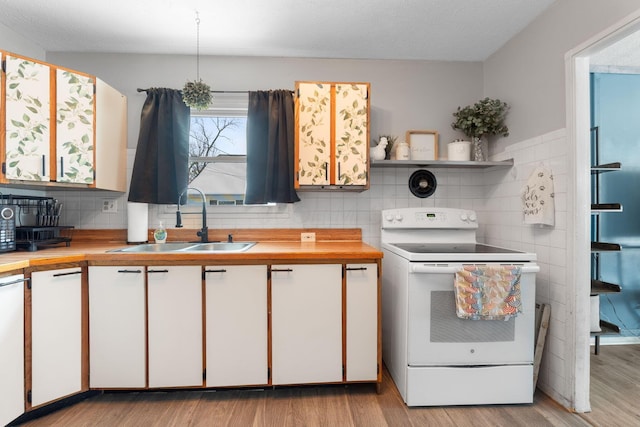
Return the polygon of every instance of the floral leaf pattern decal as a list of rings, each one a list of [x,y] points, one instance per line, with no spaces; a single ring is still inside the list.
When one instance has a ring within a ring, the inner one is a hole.
[[[50,66],[11,56],[6,56],[6,64],[6,179],[12,179],[34,181],[49,181],[48,164],[50,149]]]
[[[330,125],[331,117],[331,106],[330,85],[326,84],[305,83],[299,85],[298,114],[299,126],[298,135],[299,185],[329,185],[328,169],[330,164],[331,146],[331,129]]]
[[[330,185],[329,174],[333,174],[337,185],[366,185],[368,178],[367,158],[368,160],[368,85],[364,84],[339,83],[335,84],[335,105],[331,105],[331,84],[309,83],[301,83],[298,87],[298,137],[299,185]],[[334,144],[334,150],[336,170],[330,171],[332,144]],[[335,120],[334,135],[331,134],[331,122],[332,108]]]
[[[94,180],[94,78],[64,70],[58,69],[56,75],[56,100],[57,111],[56,144],[56,156],[59,161],[57,181],[62,182],[91,184]]]
[[[336,158],[340,165],[340,175],[335,182],[344,185],[367,185],[367,157],[369,148],[368,137],[368,86],[363,84],[336,84],[336,123],[335,127],[336,143]]]

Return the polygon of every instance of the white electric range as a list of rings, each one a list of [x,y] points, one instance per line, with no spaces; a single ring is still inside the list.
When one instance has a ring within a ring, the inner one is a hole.
[[[382,282],[383,332],[383,359],[407,406],[423,406],[528,403],[533,401],[533,374],[535,303],[535,274],[539,271],[534,254],[478,243],[476,239],[477,217],[475,211],[445,208],[407,208],[382,211],[381,245],[384,254]],[[518,265],[521,270],[520,278],[522,313],[508,320],[470,320],[458,318],[455,312],[454,273],[469,264],[476,265]]]

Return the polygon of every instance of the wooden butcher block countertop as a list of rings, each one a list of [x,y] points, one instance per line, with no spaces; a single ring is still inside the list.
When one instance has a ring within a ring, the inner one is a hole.
[[[245,229],[209,230],[209,241],[226,241],[230,233],[234,242],[258,242],[255,246],[244,252],[199,253],[159,252],[110,252],[129,246],[126,242],[127,236],[126,230],[74,230],[70,246],[62,245],[38,249],[35,253],[22,250],[0,254],[0,272],[8,272],[29,267],[43,267],[49,265],[87,261],[91,265],[133,265],[138,264],[161,265],[210,264],[230,264],[263,263],[278,264],[304,262],[340,263],[345,262],[376,262],[382,258],[382,251],[361,241],[361,229]],[[196,229],[168,229],[168,241],[183,242],[197,240]],[[300,242],[301,232],[316,233],[316,242]]]

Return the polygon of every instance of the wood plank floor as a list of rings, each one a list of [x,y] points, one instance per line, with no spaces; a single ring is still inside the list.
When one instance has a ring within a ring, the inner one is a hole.
[[[123,426],[356,426],[461,426],[629,426],[640,425],[640,345],[621,346],[601,346],[600,355],[591,357],[592,372],[591,395],[592,412],[584,414],[570,413],[538,390],[531,405],[504,405],[409,408],[404,404],[391,378],[385,369],[381,394],[376,394],[373,385],[295,387],[258,390],[190,391],[158,392],[105,393],[22,424],[26,426],[104,427]]]

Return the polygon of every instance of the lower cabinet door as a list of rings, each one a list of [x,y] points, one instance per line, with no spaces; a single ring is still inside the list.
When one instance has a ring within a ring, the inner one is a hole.
[[[82,391],[82,280],[80,267],[31,273],[31,329],[32,351],[31,369],[32,389],[32,406],[37,406]]]
[[[145,316],[145,278],[143,266],[89,266],[89,277],[90,388],[144,388],[146,384],[146,339]]]
[[[13,275],[0,279],[0,425],[4,426],[24,413],[25,408],[24,391],[24,292],[23,275]]]
[[[203,386],[202,285],[202,266],[151,266],[147,269],[148,285],[148,355],[149,387],[153,388],[164,387]]]
[[[205,268],[205,286],[206,302],[205,307],[206,329],[206,383],[207,387],[228,386],[259,385],[268,384],[268,326],[267,303],[267,265],[236,266],[209,266]]]
[[[346,269],[346,381],[377,381],[379,371],[378,360],[378,283],[377,264],[347,264]]]
[[[319,264],[307,265],[298,264],[294,265],[272,265],[272,271],[272,384],[292,384],[338,382],[342,382],[342,265],[328,264]]]

